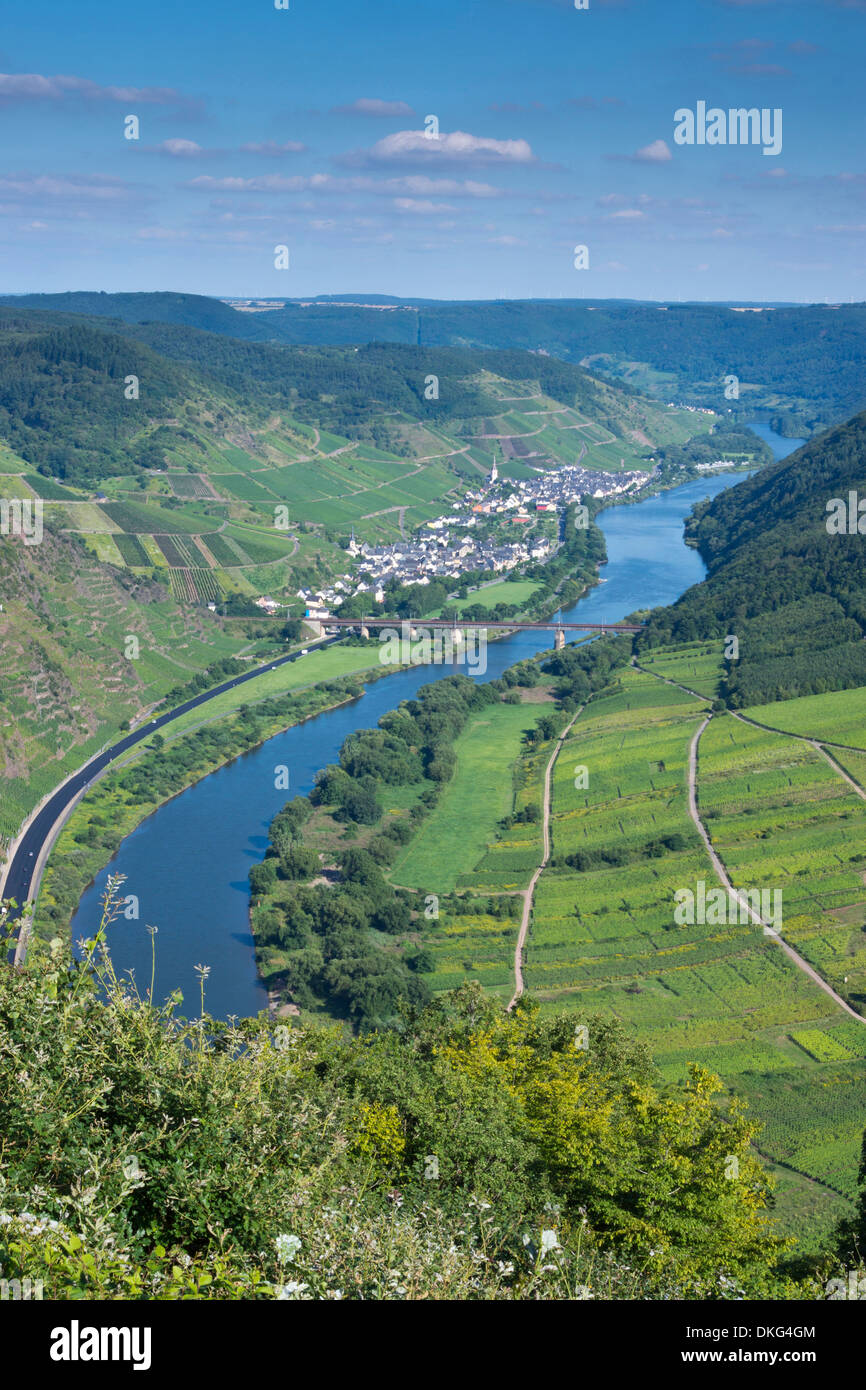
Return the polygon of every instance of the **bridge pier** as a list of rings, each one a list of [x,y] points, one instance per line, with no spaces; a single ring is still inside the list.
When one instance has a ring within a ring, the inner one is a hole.
[[[565,633],[562,627],[556,629],[555,646],[555,650],[562,650],[565,645]]]
[[[462,644],[464,640],[463,632],[460,628],[456,627],[451,630],[451,641],[455,644]]]
[[[359,630],[360,631],[360,635],[363,639],[368,640],[370,636],[370,630],[367,625],[362,623]]]

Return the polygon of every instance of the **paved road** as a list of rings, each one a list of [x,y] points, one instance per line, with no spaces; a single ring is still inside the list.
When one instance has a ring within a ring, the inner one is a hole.
[[[581,705],[559,737],[546,768],[544,786],[543,813],[543,858],[523,895],[524,905],[514,958],[515,990],[508,1007],[509,1011],[524,991],[524,982],[522,968],[522,960],[532,909],[535,888],[540,877],[549,860],[551,847],[550,840],[551,780],[553,769],[562,746],[573,725],[585,707]]]
[[[302,653],[296,652],[279,658],[246,672],[194,697],[183,704],[144,724],[95,757],[57,789],[34,817],[19,840],[6,876],[2,897],[14,899],[19,906],[9,914],[13,918],[20,915],[21,906],[30,899],[35,869],[43,846],[57,820],[82,791],[117,757],[183,715],[223,693],[252,680],[266,671],[298,660]],[[317,649],[333,644],[339,636],[315,644]]]

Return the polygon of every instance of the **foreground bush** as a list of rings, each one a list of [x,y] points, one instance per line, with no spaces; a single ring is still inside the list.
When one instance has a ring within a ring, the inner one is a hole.
[[[110,895],[99,935],[75,963],[59,941],[35,950],[25,972],[0,965],[0,1255],[3,1278],[43,1280],[45,1298],[713,1298],[821,1296],[818,1284],[797,1285],[779,1273],[786,1247],[773,1235],[767,1178],[749,1149],[753,1129],[734,1102],[720,1103],[717,1079],[696,1069],[688,1086],[661,1088],[646,1053],[613,1024],[592,1018],[576,1033],[574,1016],[542,1020],[532,1004],[508,1013],[470,986],[404,1017],[400,1029],[348,1040],[338,1028],[275,1027],[264,1019],[224,1025],[203,1015],[189,1023],[178,1016],[179,999],[157,1008],[116,979],[105,944],[117,900]]]

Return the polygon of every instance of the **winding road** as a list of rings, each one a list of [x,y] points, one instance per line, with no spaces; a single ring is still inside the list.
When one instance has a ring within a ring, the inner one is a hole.
[[[247,683],[267,671],[298,660],[303,653],[297,651],[256,667],[196,696],[146,723],[96,755],[63,782],[28,818],[13,845],[4,875],[0,873],[0,900],[11,899],[18,905],[8,913],[12,920],[19,918],[24,904],[31,900],[35,881],[37,890],[42,861],[73,805],[84,791],[117,757],[185,714],[225,692]],[[24,930],[20,932],[15,955],[16,964],[21,963],[26,955],[28,933]],[[337,635],[315,644],[318,650],[341,639]]]

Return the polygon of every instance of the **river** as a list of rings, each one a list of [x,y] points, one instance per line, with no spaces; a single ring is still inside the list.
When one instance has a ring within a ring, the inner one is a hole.
[[[375,726],[380,716],[438,676],[467,667],[424,667],[397,672],[378,681],[359,699],[288,730],[208,776],[157,810],[124,840],[111,863],[85,892],[72,922],[72,941],[95,932],[108,873],[125,874],[124,892],[139,898],[139,920],[121,918],[110,927],[110,948],[117,973],[133,970],[143,992],[150,982],[151,940],[146,925],[157,926],[155,996],[158,1001],[179,987],[191,1013],[197,1012],[197,963],[211,967],[206,986],[206,1007],[215,1017],[253,1016],[268,1004],[265,990],[257,975],[249,923],[248,869],[265,856],[269,822],[289,797],[308,793],[320,768],[336,761],[342,742],[352,731]],[[598,520],[606,539],[608,562],[602,569],[603,582],[561,615],[566,621],[619,621],[637,609],[669,604],[705,575],[700,555],[683,544],[683,521],[697,501],[742,481],[743,474],[719,474],[694,481],[639,503],[604,510]],[[488,645],[486,679],[494,679],[518,660],[551,646],[551,633],[525,631]],[[782,458],[803,441],[783,439],[758,423],[753,428]],[[289,768],[289,791],[276,789],[275,768]]]

